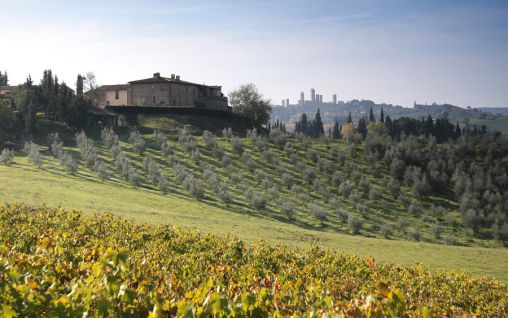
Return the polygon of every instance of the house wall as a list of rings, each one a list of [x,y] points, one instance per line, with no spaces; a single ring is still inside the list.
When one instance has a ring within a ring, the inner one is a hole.
[[[194,106],[196,101],[198,100],[198,86],[180,85],[172,83],[159,84],[131,84],[132,98],[132,105],[139,106]]]
[[[107,105],[116,106],[128,105],[128,91],[126,90],[118,90],[119,95],[117,100],[116,97],[116,92],[117,91],[114,90],[110,91],[105,91],[104,93],[104,97],[102,101],[99,106],[103,107]]]

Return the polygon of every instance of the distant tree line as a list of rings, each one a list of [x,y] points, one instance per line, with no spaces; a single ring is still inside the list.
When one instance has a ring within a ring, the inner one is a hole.
[[[24,84],[18,87],[14,94],[14,106],[18,113],[19,119],[23,121],[23,126],[27,132],[33,132],[37,119],[36,113],[42,112],[47,118],[58,121],[63,122],[75,127],[82,127],[85,122],[86,108],[91,106],[92,102],[84,97],[83,92],[83,83],[84,77],[77,75],[77,90],[76,92],[65,84],[64,82],[60,83],[57,76],[53,74],[51,70],[45,70],[43,76],[39,85],[34,85],[30,75],[27,79]]]

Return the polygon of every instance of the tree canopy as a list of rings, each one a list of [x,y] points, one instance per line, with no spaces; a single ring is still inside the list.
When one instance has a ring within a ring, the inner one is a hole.
[[[242,115],[254,123],[261,125],[266,124],[269,120],[272,109],[270,103],[270,99],[265,99],[254,84],[250,83],[242,85],[237,89],[229,93],[229,100],[234,112]]]

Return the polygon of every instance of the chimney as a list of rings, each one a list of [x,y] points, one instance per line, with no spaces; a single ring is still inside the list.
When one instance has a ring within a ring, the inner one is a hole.
[[[176,75],[176,80],[180,80],[180,75]]]
[[[160,73],[154,73],[153,75],[154,79],[159,79],[160,77]]]
[[[175,79],[175,74],[171,74],[171,79]]]

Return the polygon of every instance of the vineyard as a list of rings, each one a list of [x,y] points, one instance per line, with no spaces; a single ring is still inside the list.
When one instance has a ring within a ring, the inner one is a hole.
[[[295,250],[280,246],[271,246],[263,242],[250,244],[233,237],[223,238],[183,231],[173,227],[145,225],[123,220],[106,213],[84,216],[80,213],[48,208],[33,209],[21,204],[3,205],[0,210],[0,313],[2,317],[89,316],[160,317],[164,316],[195,317],[223,316],[248,317],[288,316],[413,317],[456,316],[501,317],[508,313],[508,287],[496,280],[440,271],[430,271],[421,266],[403,266],[378,263],[371,258],[362,258],[335,253],[315,246],[309,249]]]

